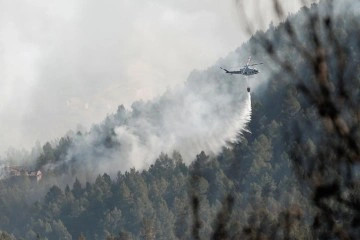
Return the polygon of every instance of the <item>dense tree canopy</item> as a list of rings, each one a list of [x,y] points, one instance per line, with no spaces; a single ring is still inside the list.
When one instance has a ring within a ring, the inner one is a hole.
[[[360,155],[359,138],[359,48],[358,22],[351,16],[338,18],[319,15],[318,4],[304,9],[278,26],[271,25],[267,33],[257,32],[239,51],[255,48],[254,55],[261,55],[279,65],[271,74],[265,87],[252,95],[252,119],[249,125],[250,132],[241,136],[241,141],[232,143],[215,156],[205,152],[199,152],[190,165],[185,165],[179,152],[163,153],[147,170],[132,169],[114,176],[103,173],[92,182],[83,182],[76,178],[77,171],[63,163],[59,168],[46,170],[42,181],[38,182],[26,176],[6,178],[0,182],[0,239],[125,239],[244,239],[272,239],[281,238],[290,239],[333,238],[353,239],[360,234],[359,184],[356,178],[358,171],[357,163]],[[61,163],[72,143],[71,137],[61,138],[57,144],[46,143],[37,159],[36,167],[43,167],[47,164]],[[108,135],[98,141],[110,150],[117,143],[112,140],[113,129],[106,129]],[[61,183],[61,177],[64,172],[73,174],[75,180],[69,185]],[[204,77],[216,73],[213,67],[204,72]],[[114,117],[125,112],[121,106]],[[301,29],[301,39],[295,36]],[[322,8],[329,7],[322,0]],[[316,24],[320,26],[319,30],[313,29]]]

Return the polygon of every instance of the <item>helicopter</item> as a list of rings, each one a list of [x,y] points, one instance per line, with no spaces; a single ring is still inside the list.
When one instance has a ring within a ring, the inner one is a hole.
[[[252,56],[250,56],[246,65],[241,68],[237,71],[230,71],[224,68],[220,67],[223,70],[227,73],[232,75],[233,74],[239,74],[247,76],[255,75],[256,74],[260,72],[257,69],[251,68],[250,67],[252,66],[264,64],[262,63],[251,64],[250,66],[251,57]]]

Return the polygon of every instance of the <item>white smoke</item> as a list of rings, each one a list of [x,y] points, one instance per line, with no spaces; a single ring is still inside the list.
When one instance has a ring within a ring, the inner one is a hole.
[[[224,74],[217,69],[213,68],[204,73],[193,72],[184,86],[168,91],[162,96],[152,101],[146,102],[136,102],[132,105],[131,110],[126,110],[123,106],[119,107],[117,113],[109,116],[100,124],[95,126],[87,133],[78,135],[74,138],[73,147],[69,150],[66,160],[72,171],[86,173],[88,179],[105,172],[112,175],[119,171],[126,171],[133,167],[138,170],[144,169],[150,166],[162,152],[170,154],[174,151],[179,151],[186,163],[190,163],[201,151],[216,154],[229,142],[237,141],[240,133],[245,130],[251,116],[251,103],[250,94],[246,90],[247,85],[242,76],[224,78]]]

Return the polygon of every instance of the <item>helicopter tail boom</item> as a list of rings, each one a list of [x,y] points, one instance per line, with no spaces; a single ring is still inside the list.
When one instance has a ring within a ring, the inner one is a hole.
[[[221,67],[219,68],[223,70],[227,73],[229,73],[229,71],[228,70]]]

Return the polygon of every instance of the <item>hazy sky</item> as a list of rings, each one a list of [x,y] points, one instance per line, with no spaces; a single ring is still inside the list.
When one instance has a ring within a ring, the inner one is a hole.
[[[173,88],[182,84],[193,69],[205,69],[215,63],[218,58],[224,57],[247,40],[248,36],[242,31],[235,0],[107,0],[103,1],[97,0],[0,0],[0,154],[10,146],[30,148],[38,139],[42,143],[62,136],[69,130],[74,130],[79,124],[88,128],[93,123],[101,121],[106,115],[115,111],[118,105],[130,106],[133,101],[141,99],[147,100],[157,96],[169,88]],[[249,15],[253,20],[258,19],[259,10],[267,26],[271,18],[270,0],[246,1]],[[298,1],[283,0],[286,11],[295,11],[300,8]]]

